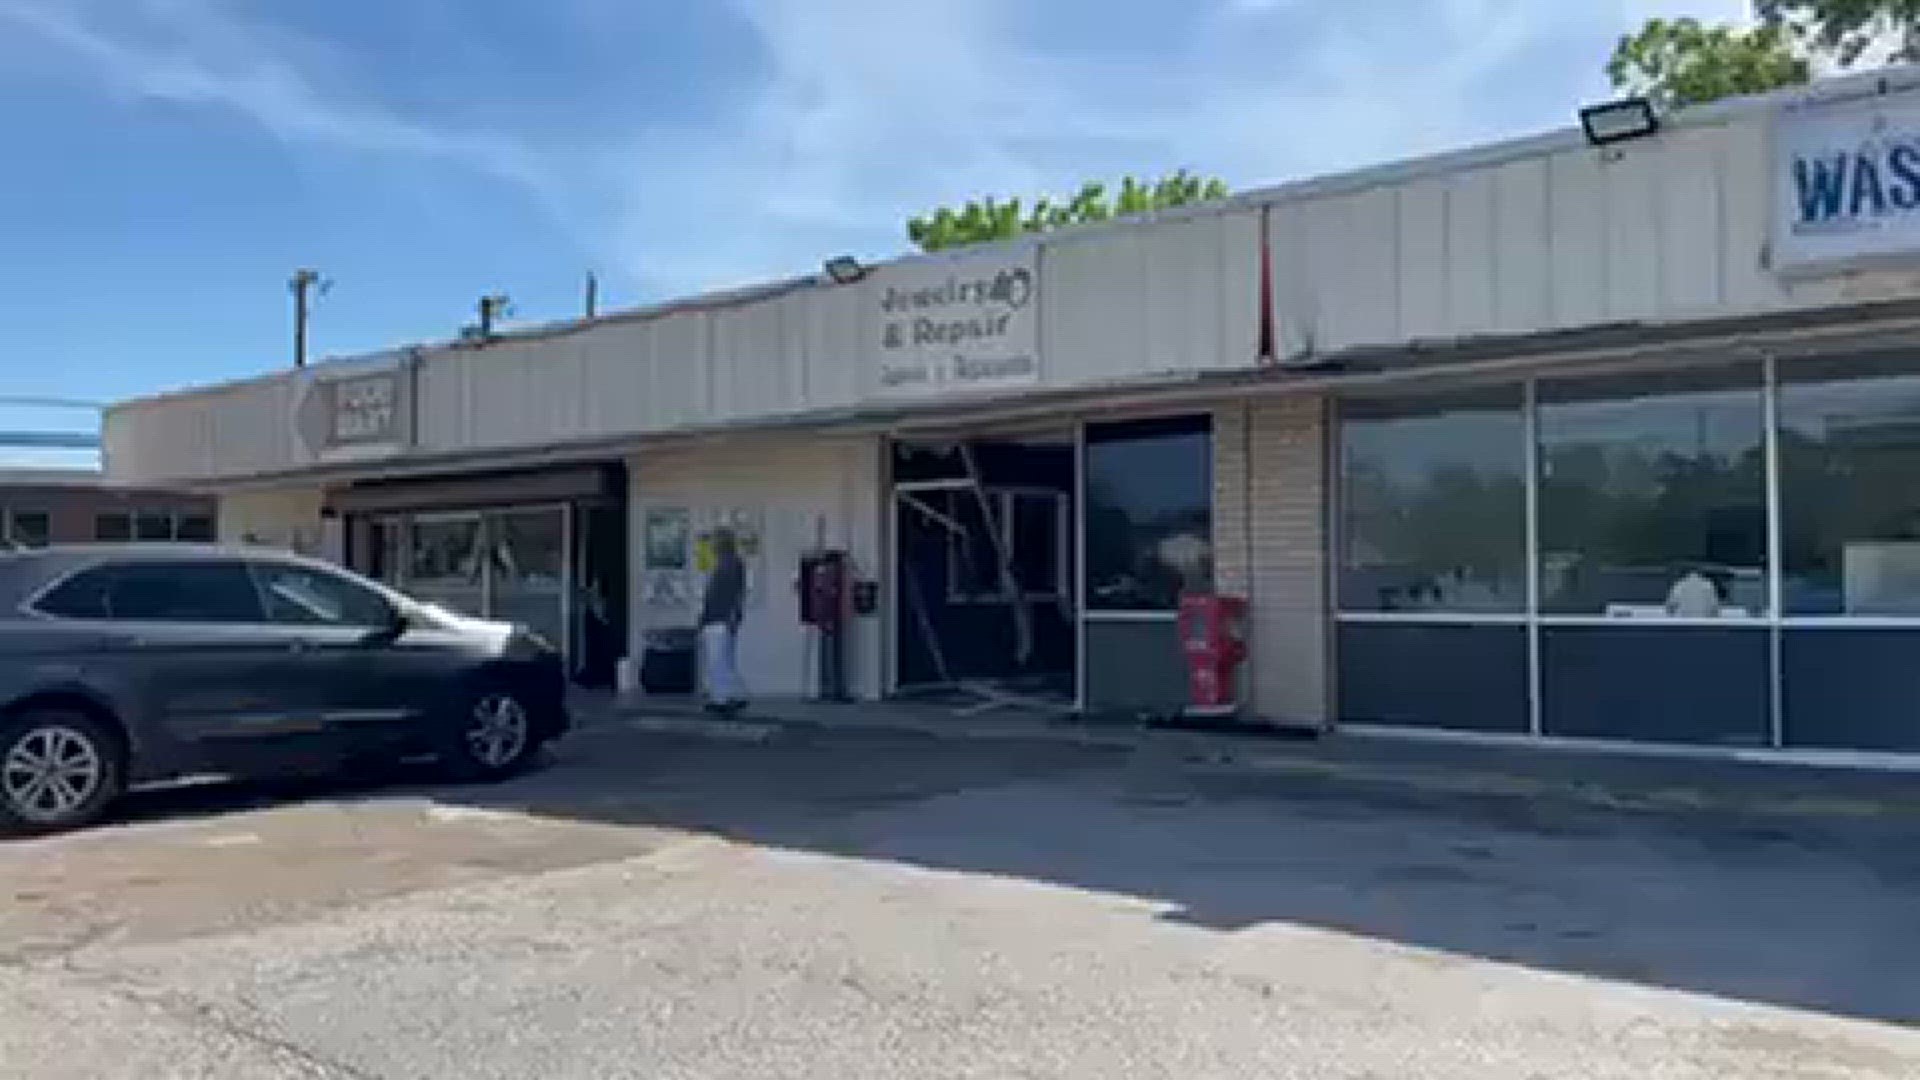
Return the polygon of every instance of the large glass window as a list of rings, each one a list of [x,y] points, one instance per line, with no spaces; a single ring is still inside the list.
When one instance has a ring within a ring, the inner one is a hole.
[[[407,525],[408,543],[405,550],[404,577],[407,591],[417,597],[464,614],[482,616],[486,615],[483,551],[481,543],[481,518],[476,514],[417,518]]]
[[[171,514],[161,511],[154,512],[141,512],[135,515],[134,522],[135,539],[145,541],[170,541],[174,539],[174,519]]]
[[[1087,433],[1085,518],[1088,606],[1092,610],[1163,611],[1175,609],[1182,591],[1203,591],[1212,588],[1212,485],[1210,419],[1198,417],[1090,426]]]
[[[1779,366],[1783,605],[1789,615],[1920,615],[1920,362],[1909,356],[1782,362]]]
[[[1408,611],[1522,613],[1526,609],[1525,428],[1521,387],[1513,386],[1446,396],[1386,401],[1353,400],[1341,406],[1342,519],[1340,527],[1339,600],[1342,610],[1358,612]]]
[[[1542,613],[1638,618],[1763,616],[1766,612],[1767,530],[1762,372],[1758,363],[1703,371],[1650,373],[1541,383],[1538,390],[1540,591]]]
[[[103,513],[96,516],[95,523],[95,539],[104,542],[115,542],[133,540],[134,532],[132,515],[127,513]]]
[[[216,539],[216,531],[213,518],[205,515],[186,515],[178,518],[176,523],[175,538],[181,541],[210,543]]]
[[[97,541],[116,542],[134,540],[160,542],[177,541],[213,542],[216,532],[212,516],[155,510],[151,511],[102,513],[95,516],[94,536]]]
[[[495,512],[485,515],[484,527],[491,562],[488,606],[489,616],[525,625],[555,644],[564,642],[563,594],[566,554],[564,511],[558,507]]]

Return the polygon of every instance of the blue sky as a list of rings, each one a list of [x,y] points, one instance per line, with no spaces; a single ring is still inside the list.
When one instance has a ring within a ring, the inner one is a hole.
[[[313,314],[315,354],[346,354],[454,333],[483,291],[509,292],[519,319],[541,321],[577,314],[584,272],[599,272],[604,303],[619,306],[814,268],[831,252],[877,257],[902,250],[906,215],[967,196],[1069,190],[1084,178],[1187,167],[1249,187],[1566,125],[1578,104],[1605,96],[1601,66],[1615,38],[1651,14],[1739,17],[1745,0],[893,0],[352,0],[298,4],[265,0],[0,0],[0,120],[8,134],[0,236],[0,394],[111,399],[267,371],[288,358],[290,271],[314,265],[336,283]],[[0,427],[62,426],[75,416],[0,408]]]

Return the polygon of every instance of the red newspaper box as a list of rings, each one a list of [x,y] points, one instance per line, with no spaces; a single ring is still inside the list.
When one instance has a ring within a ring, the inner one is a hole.
[[[1181,597],[1178,620],[1179,635],[1189,674],[1190,703],[1187,711],[1194,715],[1228,715],[1238,711],[1236,672],[1246,655],[1244,628],[1246,604],[1243,598],[1213,594],[1189,594]]]

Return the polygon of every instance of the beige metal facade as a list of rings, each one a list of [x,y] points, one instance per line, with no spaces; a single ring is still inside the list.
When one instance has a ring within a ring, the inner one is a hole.
[[[1016,245],[887,263],[850,286],[815,277],[465,344],[441,344],[127,403],[108,412],[103,433],[109,471],[130,481],[201,484],[225,492],[233,523],[268,522],[288,534],[321,528],[317,492],[326,484],[398,473],[441,473],[609,458],[627,463],[634,544],[648,507],[756,504],[768,515],[768,617],[790,627],[751,644],[750,675],[787,690],[804,669],[786,562],[817,539],[848,548],[886,583],[885,439],[935,427],[964,432],[1017,421],[1071,427],[1094,417],[1208,412],[1213,418],[1213,548],[1218,587],[1250,599],[1253,656],[1244,687],[1257,712],[1292,723],[1329,724],[1336,718],[1330,562],[1336,402],[1352,386],[1408,376],[1443,359],[1540,369],[1622,357],[1678,365],[1780,340],[1747,328],[1805,320],[1865,320],[1869,306],[1920,303],[1920,278],[1909,259],[1786,275],[1772,265],[1780,186],[1774,134],[1782,116],[1860,98],[1911,109],[1920,98],[1920,72],[1907,69],[1688,111],[1649,138],[1596,149],[1574,130],[1257,192],[1181,212],[1029,240],[1038,304],[1032,380],[968,392],[900,396],[879,379],[874,313],[893,280],[1010,256]],[[303,437],[299,420],[329,385],[389,373],[385,440],[340,449]],[[854,685],[867,694],[885,688],[885,619],[861,626]],[[634,588],[630,637],[684,613],[653,609]],[[1682,347],[1675,342],[1711,327],[1712,343]]]

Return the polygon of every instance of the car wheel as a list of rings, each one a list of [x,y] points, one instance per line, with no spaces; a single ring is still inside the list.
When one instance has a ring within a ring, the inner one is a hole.
[[[80,712],[34,711],[0,722],[0,834],[47,833],[91,824],[121,791],[126,765],[122,741],[103,723]]]
[[[464,781],[481,781],[499,779],[514,774],[526,766],[538,749],[533,712],[522,697],[511,690],[497,686],[486,686],[469,696],[440,753],[442,767],[451,778]]]

